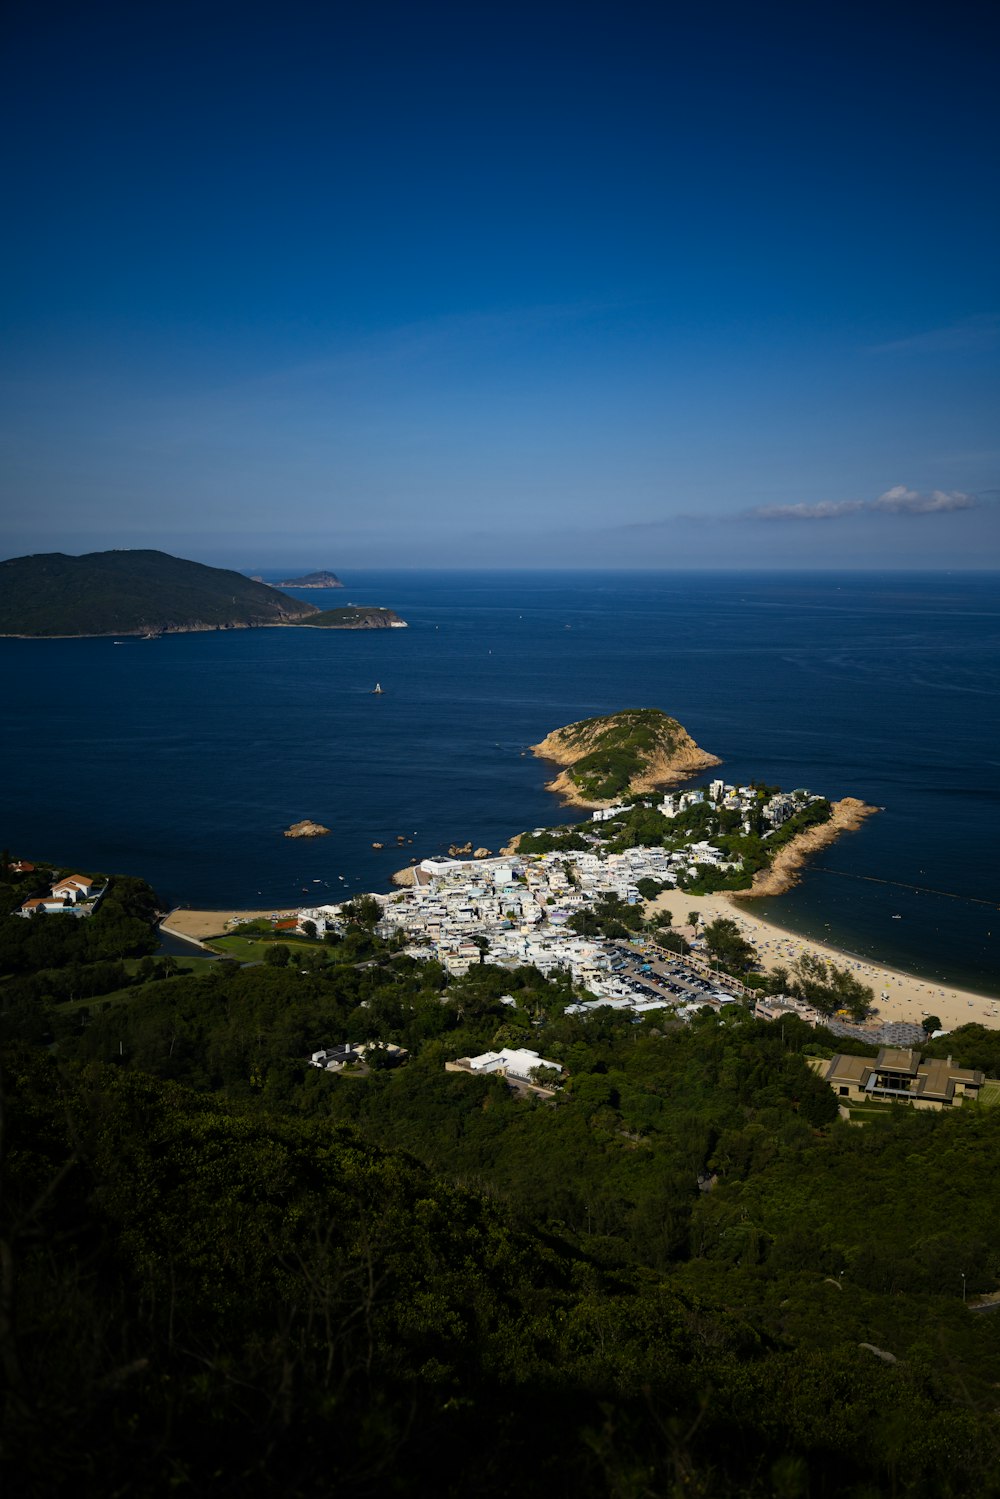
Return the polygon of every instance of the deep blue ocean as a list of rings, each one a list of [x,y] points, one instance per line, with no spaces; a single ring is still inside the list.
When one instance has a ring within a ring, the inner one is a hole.
[[[0,642],[5,704],[2,841],[13,853],[79,868],[142,874],[170,905],[271,907],[388,886],[394,867],[468,839],[494,849],[520,829],[571,819],[543,788],[548,768],[525,750],[555,726],[624,707],[657,706],[678,717],[703,747],[723,757],[725,776],[862,797],[886,810],[821,854],[797,889],[757,908],[786,925],[895,965],[977,988],[996,988],[1000,966],[1000,575],[770,575],[568,572],[350,573],[343,593],[298,595],[316,602],[382,604],[396,609],[411,625],[406,631],[347,632],[283,629],[195,634],[115,645],[108,639]],[[325,823],[332,835],[312,841],[284,839],[282,829],[304,817]],[[397,853],[396,834],[415,840]]]

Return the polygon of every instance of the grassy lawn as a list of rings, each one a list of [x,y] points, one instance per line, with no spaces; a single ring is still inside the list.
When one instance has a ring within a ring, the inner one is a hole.
[[[170,983],[169,979],[152,981],[147,985],[125,988],[85,999],[67,1001],[55,1006],[59,1014],[68,1015],[87,1008],[94,1014],[100,1013],[105,1006],[113,1006],[139,999],[156,983]]]
[[[274,939],[250,938],[237,935],[232,935],[210,939],[208,944],[212,949],[227,957],[243,962],[253,962],[264,961],[267,949],[277,943],[283,943],[289,947],[293,962],[296,953],[312,953],[329,951],[323,943],[290,939],[279,933]]]
[[[88,1008],[96,1014],[106,1005],[115,1005],[141,998],[148,990],[171,981],[170,976],[162,979],[152,979],[145,984],[123,988],[87,998],[67,1001],[55,1006],[64,1015]],[[203,974],[215,964],[215,958],[192,958],[176,959],[177,970],[173,977]],[[123,965],[129,973],[134,974],[143,959],[125,959]]]
[[[178,972],[200,973],[209,967],[215,960],[208,957],[191,956],[191,957],[174,958]],[[136,973],[143,958],[130,958],[122,960],[125,971],[131,975]],[[155,962],[158,955],[154,955]]]
[[[886,1102],[884,1103],[871,1103],[859,1105],[853,1103],[849,1105],[849,1110],[851,1122],[862,1123],[872,1118],[889,1116],[893,1110],[901,1108],[908,1109],[912,1105],[899,1103]]]
[[[849,1109],[851,1122],[860,1124],[875,1117],[884,1116],[891,1110],[901,1108],[906,1109],[912,1106],[904,1103],[886,1103],[849,1104]],[[990,1106],[1000,1105],[1000,1081],[991,1080],[986,1082],[980,1093],[979,1101]]]

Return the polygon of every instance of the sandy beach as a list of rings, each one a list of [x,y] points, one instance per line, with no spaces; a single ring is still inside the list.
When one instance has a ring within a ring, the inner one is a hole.
[[[242,921],[260,918],[288,918],[297,916],[297,909],[237,910],[194,910],[186,908],[176,908],[162,919],[161,928],[164,932],[202,942],[206,938],[224,935],[231,929],[229,924],[237,919]]]
[[[689,913],[695,910],[705,923],[720,916],[735,920],[744,936],[757,950],[763,969],[769,972],[780,966],[791,968],[799,954],[807,951],[848,970],[863,983],[871,987],[880,1021],[907,1021],[919,1024],[926,1014],[938,1015],[945,1030],[973,1022],[1000,1029],[1000,984],[993,997],[951,987],[844,953],[836,948],[802,936],[755,915],[749,901],[724,894],[697,896],[668,890],[646,905],[648,915],[664,908],[672,913],[674,925],[683,929]]]

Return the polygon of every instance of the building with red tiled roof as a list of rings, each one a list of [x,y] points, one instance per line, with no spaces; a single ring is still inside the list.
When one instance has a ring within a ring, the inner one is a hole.
[[[72,909],[72,902],[61,897],[51,896],[35,897],[24,902],[19,909],[19,914],[23,916],[33,916],[37,911],[56,912]]]
[[[52,894],[56,896],[64,896],[71,899],[89,896],[94,888],[94,881],[90,876],[75,874],[63,878],[53,883],[52,888]]]

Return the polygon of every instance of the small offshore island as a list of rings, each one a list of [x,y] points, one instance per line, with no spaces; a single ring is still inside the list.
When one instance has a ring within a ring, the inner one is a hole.
[[[345,585],[334,573],[323,570],[309,572],[301,576],[280,580],[272,585],[277,588],[319,589],[342,589]]]
[[[324,611],[238,572],[211,567],[154,550],[114,550],[73,557],[61,553],[41,554],[0,561],[0,635],[21,638],[129,637],[152,638],[167,634],[302,625],[328,629],[374,629],[406,625],[392,610],[363,606]]]
[[[619,795],[637,795],[686,778],[699,771],[719,765],[722,761],[701,749],[681,724],[658,709],[632,709],[580,721],[550,732],[541,742],[530,747],[535,755],[566,768],[545,788],[559,795],[565,804],[594,809],[608,807]]]

